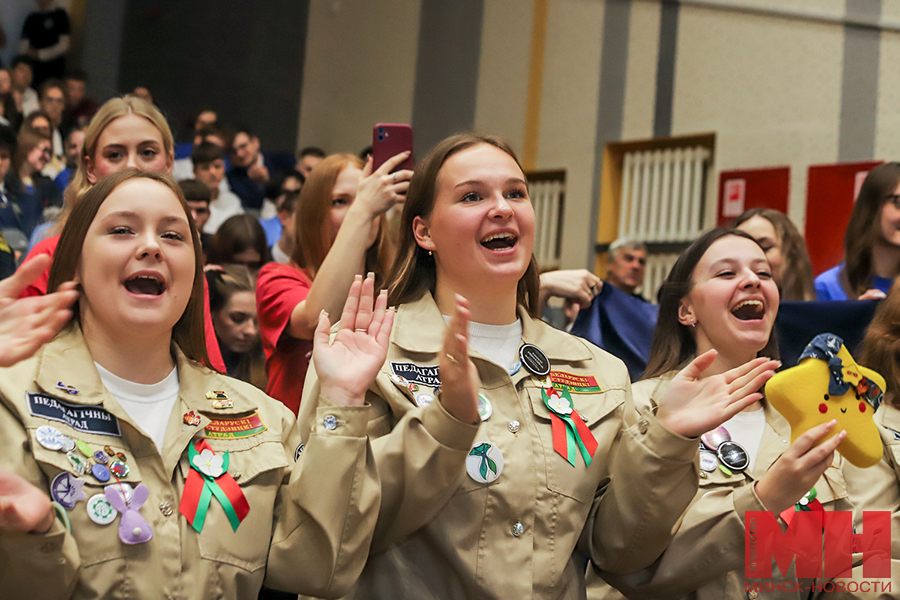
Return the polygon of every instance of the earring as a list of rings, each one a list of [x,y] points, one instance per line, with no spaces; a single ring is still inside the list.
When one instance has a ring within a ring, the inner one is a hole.
[[[433,253],[430,249],[428,252],[429,257],[430,256],[434,255],[433,254]]]
[[[690,317],[692,329],[696,327],[696,323],[694,317],[692,316]]]

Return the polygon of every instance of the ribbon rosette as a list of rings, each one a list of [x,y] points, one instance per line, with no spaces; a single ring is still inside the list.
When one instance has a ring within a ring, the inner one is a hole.
[[[780,514],[783,521],[789,526],[796,512],[801,511],[806,511],[820,513],[818,516],[824,527],[825,510],[821,502],[817,500],[817,492],[814,486],[793,508],[788,508]]]
[[[575,409],[571,396],[568,390],[559,391],[551,386],[550,390],[542,387],[541,392],[543,401],[551,413],[551,424],[554,450],[562,456],[574,467],[576,462],[576,449],[581,455],[586,465],[590,465],[598,444],[590,430]]]
[[[222,454],[216,454],[204,438],[189,446],[189,461],[191,468],[186,481],[179,510],[197,532],[201,532],[213,497],[221,504],[232,527],[235,532],[248,513],[250,508],[246,498],[233,477],[226,472],[229,466],[229,456],[227,451]]]

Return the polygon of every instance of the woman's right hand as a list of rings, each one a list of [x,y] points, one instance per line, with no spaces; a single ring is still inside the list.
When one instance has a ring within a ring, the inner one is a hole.
[[[443,346],[439,360],[439,368],[441,377],[440,402],[446,411],[461,422],[475,424],[480,422],[477,406],[477,394],[481,386],[476,367],[468,356],[468,325],[470,318],[468,303],[462,296],[456,295],[455,310],[445,334]]]
[[[837,425],[836,419],[812,428],[797,438],[785,452],[755,485],[756,494],[766,509],[778,514],[798,502],[815,484],[825,471],[833,462],[835,449],[845,439],[847,434],[844,430],[817,446],[813,446]]]
[[[0,531],[45,533],[52,526],[55,515],[48,496],[38,488],[14,473],[0,469]]]
[[[409,156],[409,151],[394,156],[387,160],[376,170],[372,171],[372,160],[371,155],[367,161],[360,180],[356,198],[351,208],[356,207],[360,210],[366,210],[371,218],[375,218],[386,212],[396,204],[404,202],[413,171],[407,170],[401,170],[391,174],[391,171]]]
[[[364,405],[366,391],[385,362],[394,312],[386,309],[388,295],[383,291],[374,299],[374,275],[370,273],[364,281],[358,274],[351,286],[335,338],[329,343],[331,323],[326,312],[322,310],[314,336],[313,360],[320,385],[320,394],[338,406]]]

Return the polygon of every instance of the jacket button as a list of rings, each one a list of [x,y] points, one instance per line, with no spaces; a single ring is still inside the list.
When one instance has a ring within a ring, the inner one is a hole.
[[[649,421],[643,418],[639,420],[638,424],[638,428],[641,434],[646,434],[649,428]]]
[[[333,415],[327,415],[323,420],[323,425],[325,429],[331,431],[336,429],[338,425],[337,417]]]
[[[508,425],[508,430],[513,434],[517,434],[520,429],[520,425],[519,421],[515,420],[511,421],[510,421]]]
[[[241,478],[242,474],[242,471],[238,470],[236,471],[234,471],[232,475],[233,479],[237,480]]]
[[[708,479],[708,474],[704,471],[701,470],[700,474],[700,478],[706,479],[707,477]]]
[[[159,508],[164,517],[170,517],[173,513],[173,509],[171,503],[167,501],[164,501],[159,504]]]
[[[579,413],[579,415],[582,421],[586,423],[588,421],[588,417],[584,414],[583,413]]]
[[[511,531],[513,536],[519,538],[524,532],[524,526],[518,521],[512,526]]]

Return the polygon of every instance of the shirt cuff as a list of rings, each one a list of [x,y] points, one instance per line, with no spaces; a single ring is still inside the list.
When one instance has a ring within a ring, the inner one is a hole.
[[[667,429],[651,411],[640,414],[636,423],[627,430],[644,446],[652,453],[664,459],[682,462],[692,462],[698,454],[698,440],[694,438],[688,438]]]
[[[316,418],[313,433],[320,435],[366,438],[367,432],[367,427],[369,419],[370,408],[368,404],[361,406],[337,406],[328,401],[324,396],[320,396],[318,405],[316,409]]]
[[[441,444],[455,450],[467,452],[471,447],[480,425],[476,425],[462,422],[448,413],[439,400],[435,400],[423,410],[421,420],[427,432]]]

